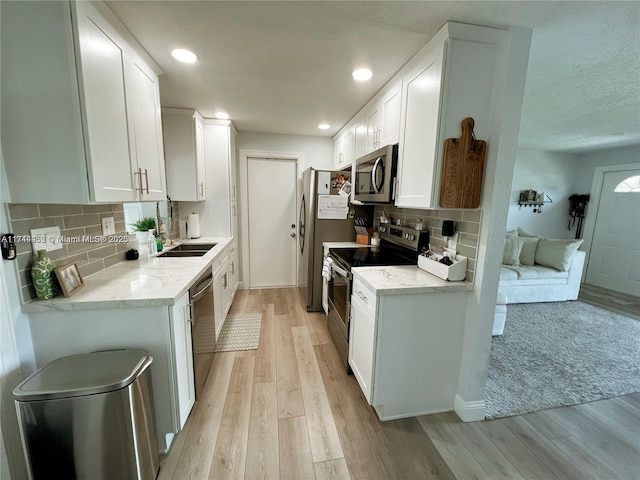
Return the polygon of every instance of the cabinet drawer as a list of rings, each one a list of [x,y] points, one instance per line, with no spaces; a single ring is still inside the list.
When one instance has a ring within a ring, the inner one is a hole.
[[[356,297],[368,313],[374,318],[376,317],[376,312],[377,298],[371,289],[367,286],[358,278],[354,278],[352,293],[353,296]]]

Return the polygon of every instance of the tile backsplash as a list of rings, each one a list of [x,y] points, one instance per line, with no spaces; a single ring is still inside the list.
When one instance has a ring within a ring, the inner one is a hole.
[[[16,237],[16,247],[17,257],[15,261],[21,288],[22,301],[27,302],[37,297],[31,279],[31,267],[35,258],[28,238],[32,229],[55,226],[59,226],[63,244],[62,249],[50,251],[47,254],[58,267],[70,262],[76,262],[83,278],[126,259],[125,252],[130,248],[122,204],[79,205],[65,204],[8,204],[8,209],[12,232]],[[102,236],[102,221],[103,217],[113,217],[115,224],[115,234],[110,236]],[[176,221],[172,221],[169,238],[178,238],[178,206],[174,204],[172,211]]]
[[[457,253],[468,258],[467,265],[467,276],[465,280],[473,283],[478,244],[478,238],[482,213],[480,210],[429,210],[402,208],[386,205],[376,205],[374,212],[374,226],[376,230],[380,223],[380,217],[384,216],[393,220],[400,219],[402,225],[413,225],[420,220],[424,228],[429,230],[431,245],[444,246],[444,239],[441,233],[441,229],[443,220],[454,220],[455,231],[459,234],[457,246]]]

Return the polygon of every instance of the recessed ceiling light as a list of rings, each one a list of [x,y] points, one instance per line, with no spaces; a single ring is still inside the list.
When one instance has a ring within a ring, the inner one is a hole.
[[[229,114],[225,112],[217,112],[214,114],[217,119],[225,119],[223,120],[229,119]]]
[[[184,49],[173,49],[171,55],[177,60],[186,63],[194,63],[198,60],[196,54],[188,50]]]
[[[352,75],[355,81],[366,81],[372,78],[372,74],[371,70],[362,68],[364,69],[358,69],[353,71]]]
[[[326,130],[330,128],[330,125],[325,123],[317,125],[319,126],[317,127],[322,130]]]

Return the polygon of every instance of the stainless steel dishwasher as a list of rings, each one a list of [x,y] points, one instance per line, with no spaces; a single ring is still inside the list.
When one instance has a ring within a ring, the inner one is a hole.
[[[216,331],[214,309],[213,276],[210,267],[195,283],[189,292],[193,326],[192,333],[196,398],[199,398],[215,355],[216,339]]]

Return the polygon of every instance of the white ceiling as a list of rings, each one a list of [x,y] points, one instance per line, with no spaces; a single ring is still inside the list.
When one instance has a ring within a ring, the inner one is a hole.
[[[523,2],[337,1],[256,1],[108,1],[109,6],[165,72],[161,77],[161,102],[163,106],[195,108],[208,118],[221,109],[228,112],[238,131],[333,136],[447,20],[496,26],[517,25],[534,29],[519,140],[520,148],[575,152],[640,143],[640,2],[570,2],[548,1]],[[170,55],[171,49],[180,47],[191,49],[200,57],[195,65],[178,64]],[[374,78],[365,84],[356,84],[350,76],[352,69],[366,65],[374,71]],[[323,132],[317,129],[319,123],[331,123],[332,129]]]

